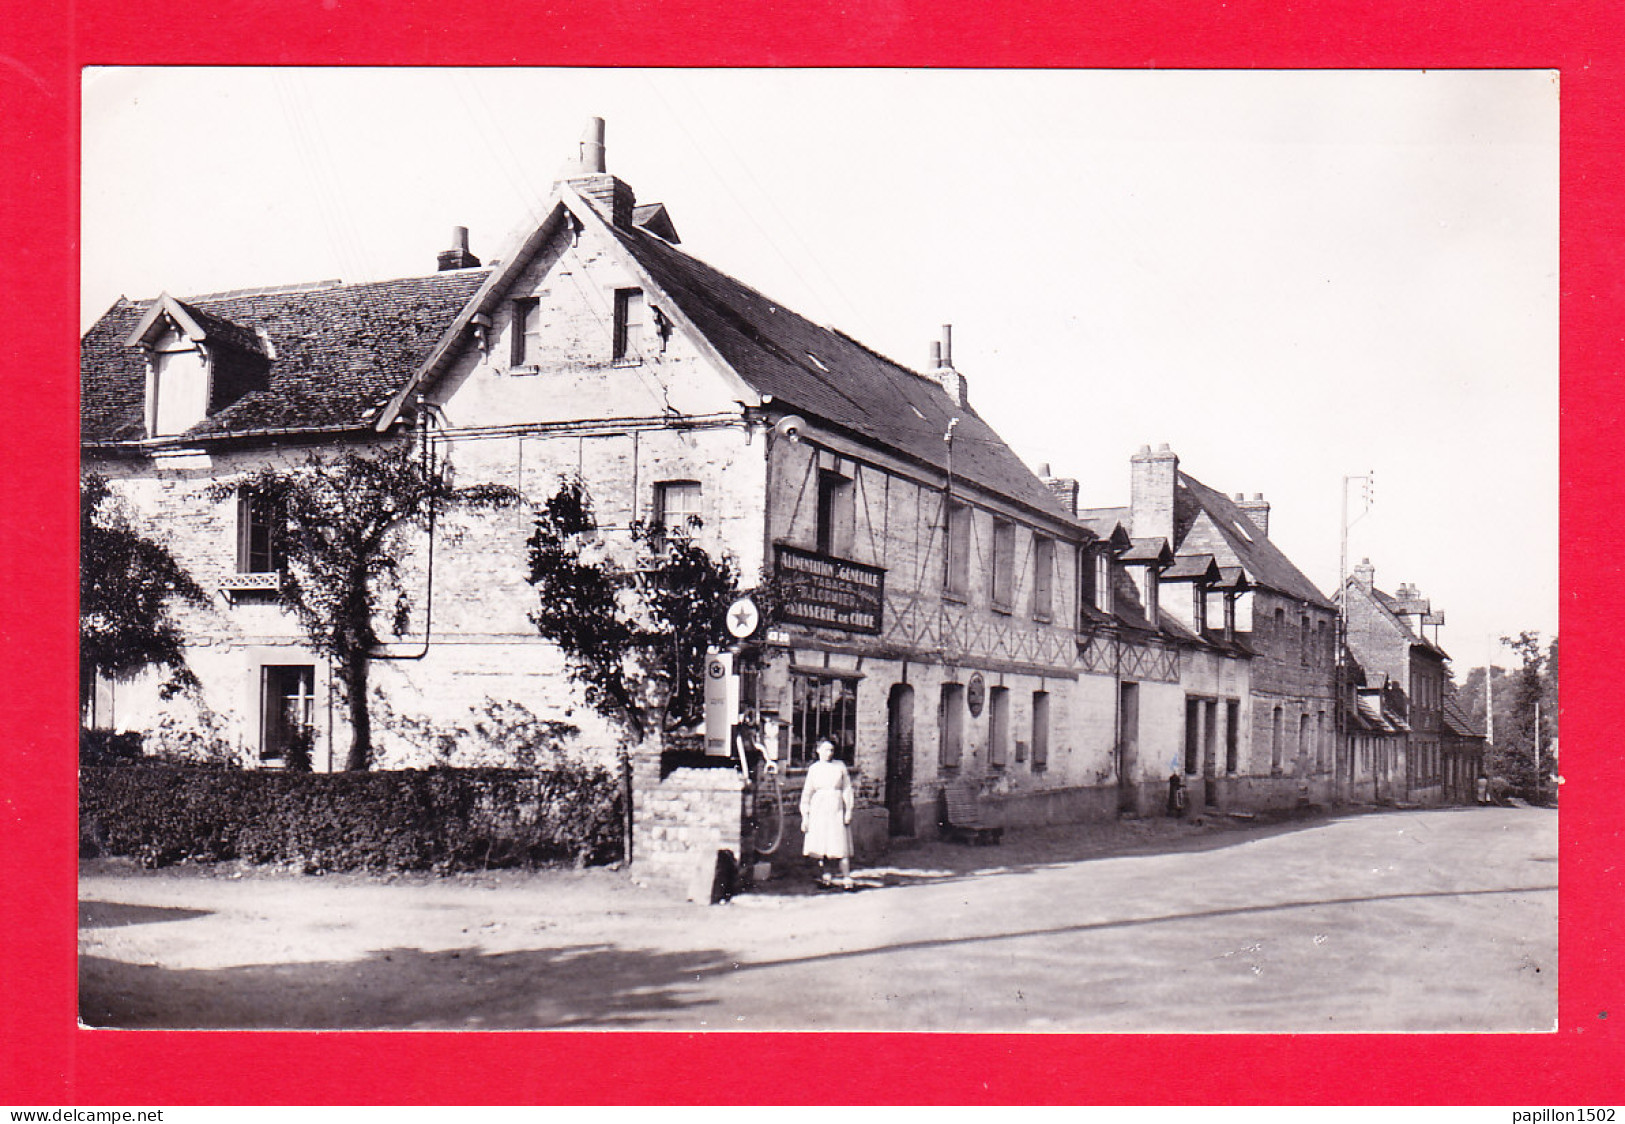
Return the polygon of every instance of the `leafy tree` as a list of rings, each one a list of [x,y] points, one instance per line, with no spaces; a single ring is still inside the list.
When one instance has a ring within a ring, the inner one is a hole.
[[[295,614],[314,649],[332,659],[345,695],[353,735],[345,770],[367,770],[372,756],[371,720],[368,702],[369,667],[380,642],[376,624],[382,607],[392,601],[392,632],[404,633],[411,605],[399,569],[408,549],[408,532],[432,526],[435,514],[441,507],[490,508],[511,504],[516,497],[512,489],[497,484],[455,488],[450,470],[406,442],[375,452],[352,451],[329,460],[314,455],[294,470],[265,468],[243,480],[216,486],[217,499],[234,492],[265,503],[279,515],[280,535],[277,548],[286,567],[280,596]]]
[[[1518,787],[1534,791],[1553,767],[1551,745],[1557,729],[1556,639],[1548,646],[1543,646],[1539,632],[1525,631],[1514,637],[1503,637],[1501,643],[1518,655],[1520,666],[1508,672],[1497,684],[1495,743],[1489,754],[1488,767]],[[1534,764],[1534,744],[1537,733],[1537,709],[1540,746],[1540,765],[1538,774]],[[1507,697],[1504,714],[1501,702],[1503,688]]]
[[[1486,715],[1485,667],[1474,667],[1469,669],[1463,682],[1454,689],[1455,699],[1476,729],[1487,733],[1491,728]],[[1503,668],[1492,665],[1493,675],[1494,731],[1498,739],[1503,732],[1513,727],[1513,691],[1509,672]]]
[[[668,694],[664,730],[695,724],[703,715],[704,665],[708,647],[729,643],[724,617],[727,607],[738,595],[738,572],[731,558],[715,559],[692,540],[697,518],[689,526],[669,528],[653,523],[636,523],[631,529],[631,557],[618,561],[598,534],[590,497],[580,480],[565,481],[539,512],[530,542],[530,580],[541,594],[532,618],[541,634],[563,649],[572,678],[582,685],[589,705],[641,742],[656,719],[650,687],[660,683]]]
[[[184,658],[184,638],[169,610],[176,599],[199,606],[207,603],[208,597],[165,547],[141,535],[132,525],[104,477],[90,472],[81,478],[80,513],[81,568],[80,601],[80,705],[87,704],[97,672],[118,680],[128,679],[146,667],[163,667],[169,672],[163,687],[166,694],[196,685]]]

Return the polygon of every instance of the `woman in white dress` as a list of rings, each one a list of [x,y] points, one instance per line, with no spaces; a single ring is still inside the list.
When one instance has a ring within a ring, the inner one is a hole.
[[[821,883],[832,884],[827,866],[829,859],[839,860],[842,886],[851,886],[850,869],[851,844],[850,827],[855,800],[853,789],[845,764],[834,759],[834,745],[829,739],[818,741],[816,749],[818,760],[808,767],[800,801],[800,811],[805,840],[804,854],[818,858]]]

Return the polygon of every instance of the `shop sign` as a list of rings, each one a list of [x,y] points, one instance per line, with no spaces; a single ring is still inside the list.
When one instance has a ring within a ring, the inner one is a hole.
[[[780,600],[777,617],[781,622],[879,635],[881,630],[884,594],[884,570],[794,547],[780,545],[775,548],[775,578]]]

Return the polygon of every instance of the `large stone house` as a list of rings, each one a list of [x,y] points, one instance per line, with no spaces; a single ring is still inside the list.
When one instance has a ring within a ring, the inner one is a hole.
[[[1261,496],[1229,498],[1179,469],[1179,458],[1165,445],[1154,451],[1146,446],[1131,458],[1131,493],[1128,507],[1088,509],[1080,513],[1099,534],[1095,550],[1115,553],[1119,564],[1137,576],[1128,585],[1143,605],[1149,596],[1156,623],[1205,642],[1160,678],[1178,711],[1162,717],[1153,729],[1178,731],[1177,752],[1151,758],[1163,777],[1177,773],[1191,792],[1191,805],[1240,810],[1333,802],[1333,771],[1337,753],[1335,666],[1336,609],[1268,537],[1270,506]],[[1123,688],[1123,712],[1132,718],[1136,694],[1143,747],[1150,686]],[[1126,548],[1111,547],[1108,527],[1117,527]],[[1118,744],[1132,748],[1131,727]],[[1140,788],[1152,778],[1142,772]]]
[[[426,440],[464,483],[506,483],[525,499],[518,511],[442,516],[438,543],[419,542],[409,563],[420,601],[406,640],[379,653],[373,674],[380,765],[426,764],[400,729],[458,722],[492,701],[582,726],[584,743],[612,743],[565,678],[561,659],[526,617],[537,595],[525,580],[530,511],[570,477],[586,482],[605,538],[612,543],[637,520],[701,520],[700,543],[733,558],[746,582],[770,574],[789,595],[759,645],[742,688],[747,706],[780,724],[792,787],[819,737],[832,737],[861,780],[860,831],[871,845],[935,828],[940,790],[957,780],[1039,818],[1068,813],[1051,794],[1092,784],[1099,767],[1078,739],[1075,576],[1086,531],[975,412],[945,333],[930,370],[916,374],[685,254],[665,208],[638,205],[629,186],[605,170],[600,122],[583,143],[579,170],[556,184],[541,220],[483,265],[460,228],[428,276],[370,284],[318,283],[194,297],[118,301],[82,339],[84,468],[107,475],[135,518],[218,596],[206,609],[178,608],[201,689],[191,698],[162,699],[153,682],[102,685],[99,723],[138,730],[201,722],[251,764],[279,765],[294,738],[308,741],[316,769],[339,768],[349,737],[331,666],[309,650],[275,594],[280,580],[269,514],[221,490],[264,465],[294,466],[311,454]],[[705,815],[728,845],[737,793],[713,779],[693,782],[723,811]],[[640,791],[640,832],[665,814]],[[649,773],[648,789],[677,783]]]
[[[280,766],[302,742],[317,769],[341,768],[350,733],[335,674],[280,603],[274,514],[233,494],[231,484],[266,466],[295,466],[312,455],[414,442],[454,468],[458,484],[503,483],[524,501],[498,513],[447,511],[410,546],[404,568],[416,605],[403,639],[378,651],[372,672],[376,760],[383,767],[426,765],[423,731],[471,726],[493,705],[581,728],[580,745],[613,754],[618,735],[593,715],[528,616],[538,595],[525,579],[532,510],[572,479],[588,489],[607,550],[625,547],[635,522],[699,522],[699,543],[734,560],[747,586],[770,578],[777,612],[737,655],[744,708],[779,730],[789,804],[818,739],[831,738],[858,778],[860,844],[934,832],[945,788],[962,788],[1007,825],[1160,812],[1171,775],[1188,788],[1192,809],[1244,809],[1323,798],[1332,758],[1332,607],[1268,539],[1268,504],[1230,500],[1181,472],[1169,451],[1135,456],[1130,507],[1079,511],[1076,483],[1033,473],[978,415],[945,328],[925,371],[914,372],[710,267],[681,248],[673,218],[605,169],[601,121],[584,138],[578,168],[555,185],[540,218],[484,265],[460,227],[426,276],[360,284],[332,282],[117,302],[82,338],[83,466],[108,477],[132,517],[217,595],[208,607],[177,606],[199,690],[167,699],[153,680],[98,685],[94,722],[127,730],[200,729],[251,765]],[[655,746],[634,752],[634,853],[643,859],[750,849],[741,780],[724,769],[666,768]]]
[[[1404,759],[1401,766],[1398,799],[1422,803],[1470,799],[1479,763],[1466,742],[1451,742],[1463,748],[1447,760],[1445,703],[1448,656],[1437,642],[1437,631],[1445,619],[1413,585],[1404,584],[1392,595],[1375,586],[1375,567],[1365,558],[1351,572],[1345,583],[1346,643],[1351,657],[1363,669],[1368,687],[1387,687],[1404,724]]]

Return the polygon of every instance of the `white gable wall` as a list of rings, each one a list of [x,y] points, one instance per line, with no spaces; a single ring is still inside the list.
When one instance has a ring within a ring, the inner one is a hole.
[[[577,234],[563,232],[545,244],[493,307],[485,352],[468,345],[444,380],[430,391],[431,400],[443,406],[449,424],[458,429],[618,418],[667,418],[739,414],[740,405],[722,377],[676,324],[664,339],[656,329],[656,309],[675,321],[668,302],[647,288],[627,256],[601,231],[590,225]],[[613,358],[615,291],[628,288],[645,289],[642,342],[635,355],[620,363]],[[535,363],[515,366],[515,301],[535,299],[540,329],[540,345]]]

